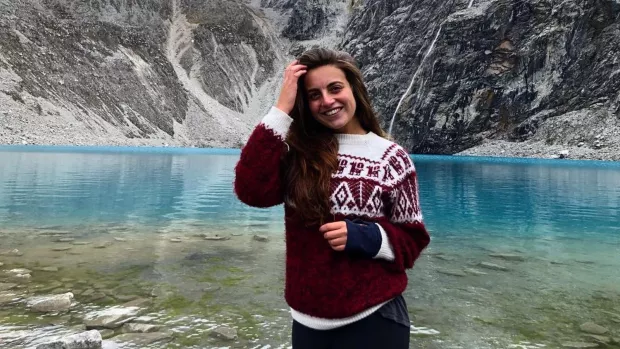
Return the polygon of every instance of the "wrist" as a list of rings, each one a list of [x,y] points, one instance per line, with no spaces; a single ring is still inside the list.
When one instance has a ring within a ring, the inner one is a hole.
[[[285,113],[288,115],[290,115],[292,108],[285,106],[279,103],[277,103],[274,107]]]
[[[382,243],[382,237],[379,228],[376,224],[357,219],[352,221],[344,219],[347,225],[347,242],[345,247],[345,251],[371,258],[375,257],[379,253]]]

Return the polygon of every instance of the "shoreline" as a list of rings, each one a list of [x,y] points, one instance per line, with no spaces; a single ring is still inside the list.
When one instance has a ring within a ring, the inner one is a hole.
[[[539,141],[512,142],[501,140],[489,140],[482,144],[454,154],[422,154],[414,153],[409,155],[416,157],[465,157],[482,158],[548,160],[571,160],[599,162],[620,162],[620,145],[597,149],[581,146],[547,145]],[[203,153],[229,155],[235,155],[241,152],[240,148],[217,145],[209,147],[185,144],[185,142],[174,142],[166,143],[162,140],[146,139],[141,142],[128,139],[127,142],[111,142],[107,144],[99,142],[93,142],[89,144],[61,144],[54,142],[19,144],[20,143],[8,144],[4,143],[0,144],[0,151],[38,151],[50,149],[56,152],[110,152],[129,151],[139,153]]]

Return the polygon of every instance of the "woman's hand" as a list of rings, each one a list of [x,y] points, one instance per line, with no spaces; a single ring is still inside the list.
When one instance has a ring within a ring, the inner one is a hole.
[[[298,78],[307,72],[307,67],[298,63],[297,59],[287,66],[285,72],[280,94],[275,107],[290,115],[294,107],[298,88]]]
[[[342,221],[333,222],[322,225],[319,229],[320,232],[323,233],[324,237],[329,243],[332,249],[336,251],[343,251],[346,247],[348,231],[346,222]]]

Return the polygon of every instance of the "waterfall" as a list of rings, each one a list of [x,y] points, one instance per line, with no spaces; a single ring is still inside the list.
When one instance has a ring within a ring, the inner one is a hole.
[[[442,30],[444,22],[439,25],[439,28],[434,38],[425,55],[421,61],[413,76],[409,85],[406,91],[402,96],[395,110],[391,120],[388,132],[389,135],[392,136],[392,130],[395,118],[400,107],[406,97],[410,92],[418,75],[422,69],[426,60],[432,52]]]

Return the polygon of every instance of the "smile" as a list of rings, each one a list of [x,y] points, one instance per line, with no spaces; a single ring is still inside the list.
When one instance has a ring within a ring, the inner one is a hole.
[[[328,116],[332,116],[339,112],[341,109],[342,111],[342,107],[338,108],[332,109],[328,111],[323,113],[324,115]]]

